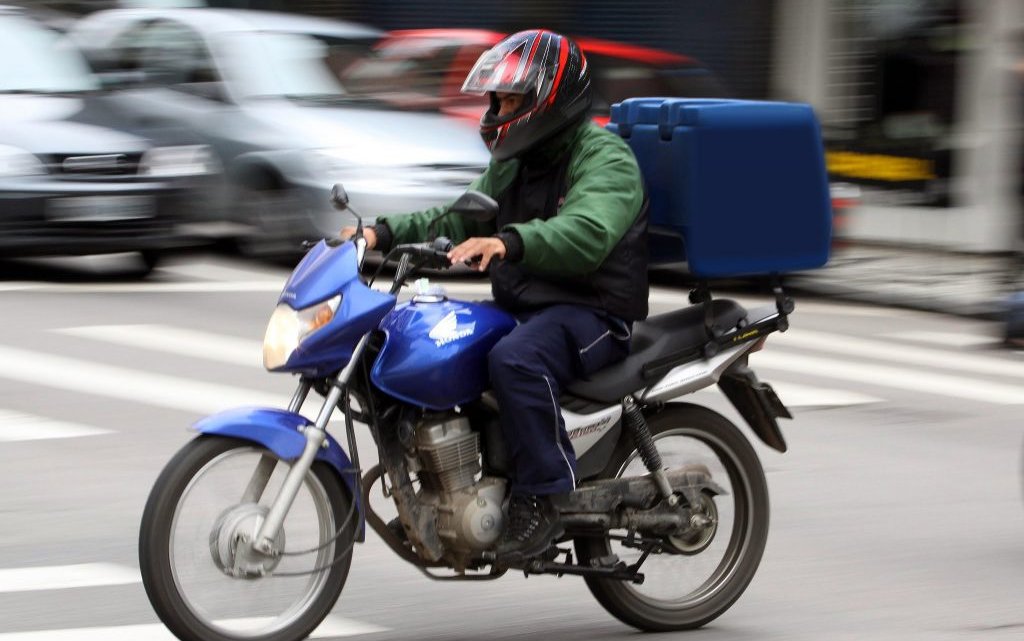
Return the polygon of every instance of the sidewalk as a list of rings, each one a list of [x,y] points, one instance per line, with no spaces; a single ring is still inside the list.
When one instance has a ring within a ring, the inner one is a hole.
[[[1013,291],[1024,289],[1020,275],[1012,276],[1013,259],[1004,255],[958,253],[886,246],[852,244],[834,249],[827,267],[786,277],[786,284],[804,291],[842,299],[992,319],[1001,319],[1006,298]]]

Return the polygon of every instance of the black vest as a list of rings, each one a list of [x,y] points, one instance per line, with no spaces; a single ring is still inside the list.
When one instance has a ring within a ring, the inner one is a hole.
[[[640,215],[598,269],[586,275],[565,277],[533,274],[518,262],[498,261],[490,266],[493,296],[500,305],[513,312],[527,311],[556,304],[577,304],[599,309],[627,322],[645,319],[648,313],[648,285],[647,200],[645,196]],[[497,199],[499,211],[496,223],[499,230],[510,224],[525,222],[536,218],[547,219],[556,215],[568,189],[568,172],[572,154],[569,150],[553,163],[529,163],[524,158],[512,183]]]

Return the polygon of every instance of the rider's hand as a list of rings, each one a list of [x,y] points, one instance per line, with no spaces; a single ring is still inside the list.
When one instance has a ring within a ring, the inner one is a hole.
[[[506,254],[506,247],[502,240],[496,237],[473,237],[459,244],[448,253],[448,257],[452,264],[478,258],[479,262],[472,265],[479,271],[485,271],[493,258],[504,258]]]
[[[363,227],[363,236],[367,243],[366,248],[369,249],[374,249],[377,243],[377,235],[372,227]],[[356,227],[352,226],[344,227],[339,233],[339,236],[344,240],[350,239],[356,232]]]

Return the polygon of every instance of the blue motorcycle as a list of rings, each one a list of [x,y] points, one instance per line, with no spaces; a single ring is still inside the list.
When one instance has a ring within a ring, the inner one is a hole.
[[[253,407],[228,410],[197,422],[198,435],[173,458],[160,475],[145,506],[140,535],[140,562],[147,595],[162,621],[179,638],[192,641],[255,640],[289,641],[304,638],[328,615],[345,585],[355,543],[364,541],[366,524],[398,555],[432,579],[489,581],[506,573],[493,554],[505,523],[509,465],[498,420],[501,409],[488,385],[488,351],[516,325],[513,317],[491,303],[450,300],[442,289],[412,277],[424,269],[448,268],[448,240],[394,246],[381,265],[398,261],[390,292],[376,291],[360,276],[366,241],[358,233],[352,241],[321,241],[311,248],[288,279],[269,322],[263,349],[266,369],[298,375],[299,384],[287,409]],[[755,574],[765,547],[769,523],[768,487],[757,454],[740,429],[716,411],[675,400],[716,383],[763,442],[780,452],[787,449],[775,419],[790,415],[768,384],[760,382],[746,362],[772,332],[786,330],[793,303],[776,284],[774,303],[753,311],[698,286],[688,307],[637,322],[629,358],[569,387],[561,399],[562,413],[578,459],[579,487],[557,506],[566,534],[544,554],[514,569],[530,574],[581,577],[604,609],[625,623],[650,632],[696,628],[718,617],[738,599]],[[498,205],[482,193],[467,192],[448,214],[488,220]],[[376,446],[378,462],[367,469],[360,461],[355,429],[365,424]],[[370,492],[377,483],[398,511],[387,523],[371,505]],[[311,391],[323,398],[314,421],[299,413]],[[329,433],[336,411],[345,427],[345,446]],[[347,196],[339,184],[332,193],[337,207],[347,208]],[[400,303],[398,294],[408,282],[412,296]]]

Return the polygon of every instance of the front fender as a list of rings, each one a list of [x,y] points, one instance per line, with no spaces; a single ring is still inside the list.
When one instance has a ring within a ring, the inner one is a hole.
[[[301,454],[307,442],[302,430],[314,423],[297,413],[275,408],[243,407],[228,410],[203,418],[192,426],[198,433],[231,437],[253,442],[263,446],[285,461],[295,461]],[[316,458],[329,464],[348,489],[356,503],[359,513],[359,540],[363,539],[364,519],[359,490],[354,477],[358,472],[341,446],[328,434],[325,442],[327,447],[322,447]]]

